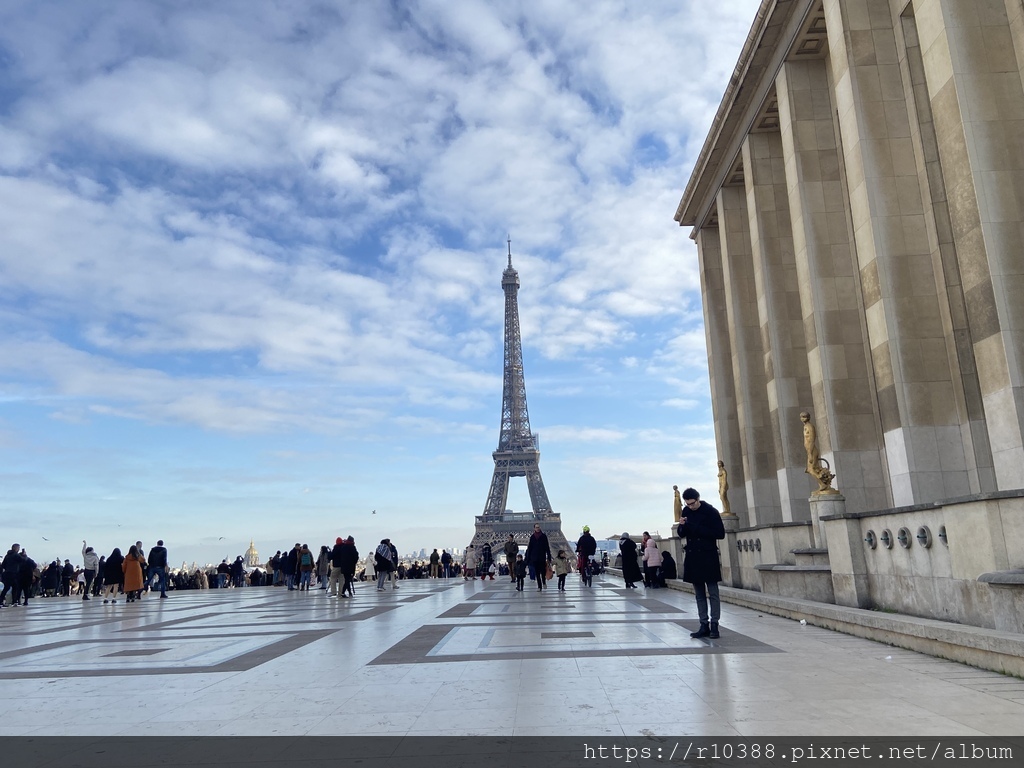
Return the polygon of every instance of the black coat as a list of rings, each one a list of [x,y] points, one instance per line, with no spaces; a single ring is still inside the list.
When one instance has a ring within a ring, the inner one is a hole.
[[[542,566],[551,559],[550,547],[548,537],[542,532],[531,535],[524,557],[524,560],[529,563],[533,563],[535,567]]]
[[[112,554],[106,561],[104,568],[105,585],[123,584],[124,580],[124,575],[122,567],[124,557],[120,553]]]
[[[679,525],[677,530],[678,536],[686,538],[682,580],[689,583],[716,583],[722,580],[720,558],[717,541],[725,538],[724,525],[718,510],[703,500],[697,510],[684,509],[686,522]]]
[[[20,551],[16,554],[13,549],[8,551],[3,559],[1,569],[5,577],[4,582],[13,584],[18,574],[22,557]]]
[[[597,548],[597,543],[593,536],[588,532],[581,535],[577,542],[577,547],[576,554],[586,558],[595,555]]]
[[[637,557],[637,544],[631,539],[620,539],[620,550],[622,562],[622,572],[625,583],[633,583],[644,580],[642,574]]]
[[[677,566],[675,561],[668,551],[662,553],[661,577],[664,579],[677,579]]]
[[[359,553],[354,544],[344,542],[340,545],[336,545],[336,549],[339,549],[339,553],[333,562],[339,569],[341,573],[349,575],[354,575],[359,561]]]

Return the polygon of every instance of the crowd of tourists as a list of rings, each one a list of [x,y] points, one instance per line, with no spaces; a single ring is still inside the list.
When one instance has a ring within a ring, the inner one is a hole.
[[[391,538],[383,538],[363,560],[352,536],[337,538],[333,547],[322,545],[316,553],[305,543],[274,554],[264,568],[247,569],[241,555],[229,564],[226,558],[215,568],[171,571],[162,539],[147,552],[139,540],[124,555],[119,547],[102,557],[83,540],[81,566],[72,565],[68,558],[39,566],[22,546],[13,543],[0,564],[0,605],[27,606],[31,597],[79,597],[83,600],[102,599],[104,603],[135,602],[151,591],[166,599],[168,590],[274,586],[302,592],[318,589],[339,600],[354,597],[356,582],[374,581],[377,591],[399,588],[399,581],[422,578],[475,580],[507,577],[518,592],[524,590],[527,578],[542,592],[553,579],[562,592],[568,575],[577,570],[586,586],[591,584],[590,577],[608,564],[598,557],[597,542],[585,525],[573,553],[560,549],[553,553],[547,536],[537,522],[523,552],[512,533],[496,553],[499,543],[470,544],[460,560],[436,547],[426,561],[404,562]],[[682,580],[693,584],[701,627],[691,636],[719,638],[721,568],[718,543],[725,535],[720,513],[690,487],[681,494],[686,510],[681,512],[676,534],[685,539]],[[664,587],[667,579],[677,578],[677,567],[670,553],[659,549],[657,541],[644,531],[639,544],[625,531],[619,539],[621,573],[627,589]]]

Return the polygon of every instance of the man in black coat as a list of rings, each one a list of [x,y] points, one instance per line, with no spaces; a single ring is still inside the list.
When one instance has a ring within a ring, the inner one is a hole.
[[[167,598],[168,562],[168,553],[162,539],[150,550],[147,560],[149,570],[149,574],[147,578],[147,584],[155,578],[159,586],[161,598]]]
[[[0,593],[0,607],[2,607],[9,591],[13,592],[12,598],[14,606],[19,604],[20,591],[18,579],[21,557],[19,544],[14,543],[4,557],[0,569],[0,579],[4,583],[3,589]]]
[[[692,488],[688,488],[681,494],[686,505],[677,530],[678,536],[686,538],[682,580],[693,585],[700,623],[700,629],[690,635],[695,638],[719,638],[720,602],[718,582],[722,579],[719,553],[717,541],[725,538],[725,530],[719,511],[709,504],[700,500],[699,493]]]
[[[339,599],[346,597],[354,597],[353,580],[359,560],[359,554],[353,537],[350,536],[338,546],[339,556],[334,562],[344,578],[344,582],[338,595]]]
[[[584,566],[589,563],[589,559],[595,555],[597,550],[597,542],[591,534],[589,526],[585,525],[583,528],[583,532],[576,544],[576,552],[578,559],[577,566],[581,573]]]
[[[546,587],[546,570],[552,559],[548,537],[542,531],[539,523],[535,523],[533,532],[528,542],[524,560],[533,569],[539,591]]]

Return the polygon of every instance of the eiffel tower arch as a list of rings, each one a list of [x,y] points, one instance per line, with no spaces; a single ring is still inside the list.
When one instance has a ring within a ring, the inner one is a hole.
[[[485,543],[491,543],[496,560],[510,533],[521,546],[526,545],[536,523],[540,524],[549,541],[553,557],[559,549],[573,552],[561,529],[560,515],[552,511],[539,466],[540,451],[538,437],[532,433],[529,419],[523,365],[518,306],[519,275],[512,265],[511,244],[509,239],[508,264],[502,275],[502,288],[505,294],[503,391],[501,425],[497,450],[492,453],[495,467],[483,514],[476,517],[476,530],[471,544],[478,548]],[[526,477],[533,512],[517,513],[506,509],[510,478]]]

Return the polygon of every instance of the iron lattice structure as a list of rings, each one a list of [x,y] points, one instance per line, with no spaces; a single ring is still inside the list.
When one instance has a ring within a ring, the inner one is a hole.
[[[539,441],[530,428],[523,364],[518,304],[519,275],[512,265],[511,244],[509,239],[508,264],[502,275],[502,287],[505,296],[503,392],[501,426],[497,450],[492,453],[495,467],[483,515],[476,517],[476,532],[472,542],[477,548],[488,542],[495,548],[496,557],[511,533],[520,544],[525,544],[533,531],[533,525],[539,522],[548,539],[554,554],[560,549],[572,552],[561,530],[560,516],[552,510],[539,468]],[[533,513],[515,513],[506,510],[509,480],[515,477],[526,477]]]

